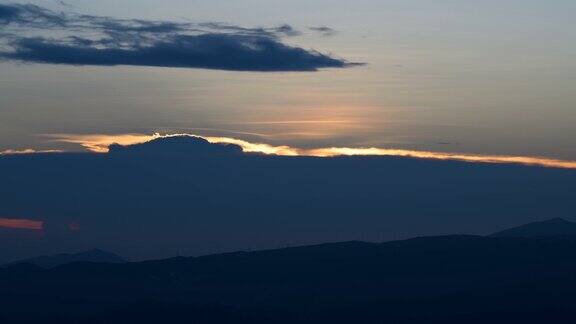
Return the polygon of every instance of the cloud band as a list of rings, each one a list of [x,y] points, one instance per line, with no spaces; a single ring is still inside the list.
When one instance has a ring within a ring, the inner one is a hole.
[[[236,71],[274,72],[283,71],[315,71],[326,68],[342,68],[361,65],[314,50],[288,45],[283,42],[283,38],[298,35],[302,33],[288,24],[270,28],[249,28],[219,23],[198,23],[117,19],[110,17],[92,16],[67,13],[56,13],[44,8],[33,5],[0,5],[0,25],[6,31],[0,35],[0,59],[34,63],[107,66],[121,65],[210,69]],[[47,30],[54,31],[54,36],[48,37],[44,34]]]

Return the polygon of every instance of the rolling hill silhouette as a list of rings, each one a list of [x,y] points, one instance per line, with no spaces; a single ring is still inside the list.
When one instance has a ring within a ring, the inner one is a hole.
[[[560,218],[555,218],[550,220],[535,222],[512,228],[501,231],[491,234],[492,237],[535,237],[574,236],[576,239],[576,223]]]
[[[112,263],[122,263],[127,262],[123,258],[113,253],[97,249],[75,253],[63,253],[54,255],[42,256],[11,262],[5,266],[12,266],[18,264],[23,264],[28,263],[43,268],[52,268],[66,264],[76,262]]]
[[[542,238],[490,237],[463,235],[451,235],[376,243],[354,241],[250,252],[240,252],[194,257],[184,257],[125,264],[101,263],[72,263],[46,270],[36,267],[22,265],[0,270],[0,304],[5,305],[0,311],[2,323],[150,323],[163,321],[173,323],[485,323],[573,323],[576,318],[576,246],[573,241]]]

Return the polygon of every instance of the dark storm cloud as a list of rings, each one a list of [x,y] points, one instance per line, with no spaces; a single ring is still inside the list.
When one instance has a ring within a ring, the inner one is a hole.
[[[15,19],[19,16],[19,10],[17,7],[4,5],[0,4],[0,22],[5,23],[7,23]]]
[[[0,5],[0,24],[5,25],[5,32],[0,37],[0,59],[24,62],[77,65],[99,65],[103,66],[124,65],[213,69],[237,71],[258,71],[262,72],[285,71],[316,71],[322,68],[341,68],[358,65],[336,57],[313,50],[288,45],[283,42],[282,38],[300,35],[300,31],[289,25],[265,28],[263,27],[251,28],[216,22],[202,23],[159,21],[153,21],[137,19],[124,19],[68,13],[58,13],[33,5]],[[54,31],[57,36],[47,37],[45,31]],[[43,33],[36,35],[29,35],[34,31]]]
[[[57,12],[31,4],[24,5],[16,4],[0,4],[0,23],[23,27],[50,29],[61,27],[66,27],[68,31],[93,31],[127,33],[161,34],[183,32],[194,32],[198,33],[215,32],[230,33],[255,36],[270,37],[296,36],[302,33],[286,23],[276,27],[259,27],[251,28],[217,22],[207,22],[201,23],[166,21],[155,21],[140,19],[120,19],[111,17],[87,15],[65,12]]]
[[[41,7],[30,4],[21,5],[23,4],[0,4],[0,25],[13,24],[23,24],[28,25],[31,27],[37,27],[41,28],[44,27],[63,26],[66,22],[66,18],[63,14],[59,14]]]
[[[112,250],[131,258],[169,256],[179,247],[186,255],[249,248],[271,248],[288,242],[297,243],[354,240],[383,240],[409,236],[448,233],[489,233],[503,224],[522,223],[537,219],[568,215],[576,208],[576,194],[573,190],[576,170],[391,157],[360,156],[323,158],[299,156],[277,156],[243,153],[238,145],[209,144],[205,139],[186,136],[174,136],[130,146],[113,145],[108,153],[51,153],[0,156],[0,198],[0,218],[20,218],[44,222],[44,237],[38,243],[39,248],[49,248],[54,252],[79,248],[79,244]],[[14,249],[4,244],[0,252],[0,261],[22,246],[22,241],[13,241]],[[70,224],[79,224],[80,231],[69,231]],[[42,253],[30,250],[31,255]]]
[[[14,52],[0,54],[0,57],[28,62],[79,65],[101,65],[105,66],[122,65],[156,66],[167,67],[201,68],[240,71],[314,71],[320,68],[337,67],[344,67],[350,64],[323,54],[285,45],[271,38],[239,35],[205,34],[195,36],[179,35],[141,47],[123,48],[118,47],[100,48],[92,45],[92,41],[85,39],[75,39],[67,44],[43,38],[22,38],[11,44],[16,48]]]

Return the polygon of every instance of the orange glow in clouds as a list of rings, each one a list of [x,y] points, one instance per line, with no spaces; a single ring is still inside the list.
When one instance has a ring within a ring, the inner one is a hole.
[[[114,135],[94,134],[90,135],[68,134],[51,134],[45,136],[51,138],[52,138],[59,142],[78,144],[80,145],[89,151],[99,153],[104,153],[108,152],[108,146],[112,144],[129,145],[147,142],[156,138],[162,137],[158,134],[149,135],[143,134],[122,134]]]
[[[43,222],[41,221],[32,220],[24,219],[18,219],[0,218],[0,227],[16,229],[38,230],[42,230],[43,226]]]
[[[114,143],[124,145],[144,143],[159,138],[179,136],[190,136],[203,138],[212,143],[222,143],[239,145],[246,152],[269,154],[285,156],[308,156],[323,157],[346,156],[395,156],[441,160],[453,160],[469,162],[494,163],[510,163],[555,168],[576,169],[576,161],[556,159],[541,157],[472,154],[439,152],[381,148],[358,148],[336,147],[309,149],[304,149],[287,146],[277,146],[261,143],[254,143],[238,139],[226,137],[206,137],[189,134],[183,134],[161,135],[156,133],[152,135],[138,134],[103,135],[76,135],[72,134],[54,135],[47,135],[57,141],[78,144],[92,152],[103,153],[108,152],[108,146]]]

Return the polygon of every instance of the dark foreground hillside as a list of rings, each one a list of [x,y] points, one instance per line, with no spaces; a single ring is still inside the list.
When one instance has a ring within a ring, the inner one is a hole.
[[[47,270],[31,265],[21,264],[0,270],[0,323],[576,323],[576,241],[569,238],[527,238],[459,236],[421,238],[383,243],[349,242],[254,252],[243,252],[192,258],[180,258],[127,264],[74,263]]]
[[[33,258],[25,259],[9,263],[7,266],[11,266],[19,264],[23,264],[27,263],[33,265],[43,268],[53,268],[70,263],[79,262],[111,263],[122,263],[126,262],[123,258],[113,253],[97,249],[85,251],[75,253],[64,253],[53,255],[41,256]]]

